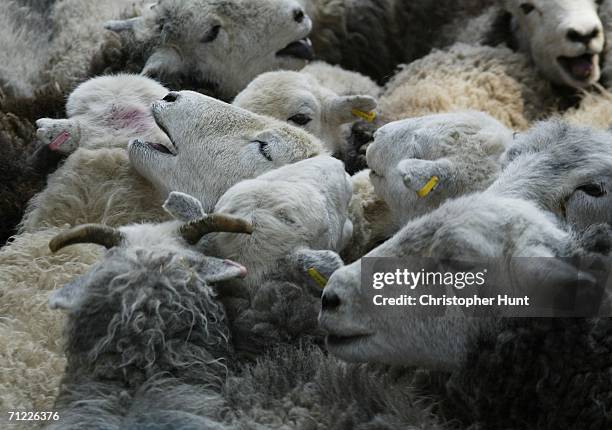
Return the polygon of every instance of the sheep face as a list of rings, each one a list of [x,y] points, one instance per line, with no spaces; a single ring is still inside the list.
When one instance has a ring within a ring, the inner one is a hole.
[[[167,75],[194,76],[209,83],[223,99],[231,99],[256,76],[264,72],[277,69],[300,69],[313,55],[310,42],[307,38],[313,24],[296,0],[243,0],[237,1],[219,0],[161,0],[146,10],[141,18],[125,22],[108,22],[106,28],[119,31],[129,28],[134,30],[136,38],[155,47],[143,70],[145,74],[163,79]]]
[[[138,75],[120,74],[115,76],[104,76],[91,79],[79,85],[69,96],[66,107],[68,119],[56,119],[42,118],[37,121],[37,137],[52,150],[66,154],[72,153],[79,147],[94,149],[102,147],[119,147],[126,148],[130,139],[140,136],[144,141],[161,142],[165,145],[172,145],[167,137],[155,123],[150,112],[150,104],[168,93],[167,89],[152,79]]]
[[[598,81],[600,77],[599,57],[603,50],[605,39],[601,21],[598,15],[598,0],[504,0],[505,9],[511,13],[513,19],[512,26],[520,49],[528,53],[541,72],[553,83],[578,88],[586,87]]]
[[[495,187],[496,192],[526,197],[536,202],[582,230],[592,224],[609,222],[607,184],[612,165],[612,134],[606,131],[571,125],[560,121],[551,120],[537,125],[525,133],[517,134],[514,143],[502,157],[503,170]]]
[[[591,182],[580,187],[572,194],[565,204],[565,213],[567,221],[578,229],[583,230],[594,224],[605,223],[612,225],[612,204],[610,192],[612,189],[612,178],[609,174],[605,176],[594,178]]]
[[[313,77],[302,73],[287,71],[263,73],[254,80],[236,97],[233,104],[259,114],[270,116],[285,121],[302,128],[321,139],[331,152],[341,156],[346,150],[346,138],[349,131],[347,125],[360,119],[353,114],[354,110],[368,113],[376,108],[376,103],[375,99],[367,95],[340,96],[330,89],[323,86]]]
[[[500,198],[485,191],[448,201],[436,210],[409,223],[392,238],[370,252],[364,257],[414,257],[453,260],[477,261],[488,258],[513,257],[548,257],[568,255],[571,242],[570,235],[561,229],[552,215],[541,210],[531,202],[519,199]],[[372,305],[372,294],[361,285],[361,260],[333,272],[324,291],[318,323],[329,333],[328,346],[330,352],[348,361],[369,361],[447,369],[460,365],[474,336],[478,334],[483,319],[440,317],[412,317],[404,312],[386,311]],[[577,273],[559,262],[559,273]],[[415,267],[413,271],[420,271],[422,267]],[[531,273],[525,273],[528,280]]]
[[[367,151],[367,161],[371,169],[370,178],[376,192],[390,206],[397,228],[412,219],[437,207],[444,201],[462,194],[484,189],[495,179],[498,169],[497,160],[512,140],[512,132],[494,118],[479,112],[456,113],[433,115],[394,122],[386,125],[377,131]],[[437,180],[434,190],[422,191],[435,176]]]
[[[211,211],[221,195],[233,185],[241,180],[254,177],[269,170],[316,155],[322,150],[320,142],[302,130],[244,110],[194,92],[183,91],[170,93],[162,100],[154,103],[151,108],[154,119],[160,128],[164,130],[172,143],[172,147],[166,147],[160,142],[148,142],[138,139],[131,142],[128,149],[130,160],[138,172],[153,183],[164,194],[174,191],[186,192],[201,200],[206,211]]]
[[[252,235],[232,235],[223,233],[211,235],[211,244],[221,256],[232,259],[247,267],[248,274],[245,280],[250,286],[257,286],[269,278],[291,279],[296,260],[303,260],[304,249],[340,251],[350,240],[352,233],[352,224],[348,218],[348,207],[352,194],[350,178],[344,170],[343,163],[329,156],[319,156],[271,171],[253,179],[240,182],[227,191],[216,205],[215,212],[236,216],[249,221],[253,226]]]

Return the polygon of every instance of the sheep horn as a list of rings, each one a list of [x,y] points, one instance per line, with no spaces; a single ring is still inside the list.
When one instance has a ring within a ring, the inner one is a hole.
[[[209,233],[216,232],[244,233],[251,234],[254,228],[251,223],[243,219],[222,214],[212,214],[190,222],[182,226],[179,231],[181,235],[189,244],[194,245],[205,235]]]
[[[54,253],[63,248],[72,244],[87,243],[92,243],[104,246],[108,249],[118,245],[123,241],[124,237],[123,233],[112,227],[99,224],[85,224],[61,233],[54,237],[49,243],[50,250]]]

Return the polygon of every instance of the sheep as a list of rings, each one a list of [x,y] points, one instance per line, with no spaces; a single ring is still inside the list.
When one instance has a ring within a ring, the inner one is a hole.
[[[208,0],[193,0],[186,2],[175,0],[163,0],[144,8],[140,16],[124,20],[113,20],[106,23],[104,28],[119,33],[120,38],[110,38],[99,54],[92,60],[91,73],[126,70],[126,62],[130,70],[154,77],[173,89],[195,89],[229,101],[257,75],[270,70],[283,69],[295,70],[304,66],[312,57],[312,48],[307,38],[312,26],[311,20],[296,0],[242,0],[238,2],[220,2]]]
[[[585,253],[583,242],[576,241],[576,237],[556,215],[568,199],[603,172],[608,171],[612,158],[609,148],[610,135],[604,132],[573,126],[552,120],[541,124],[518,139],[502,158],[505,167],[497,179],[486,190],[447,201],[436,209],[407,223],[396,235],[369,253],[364,257],[400,257],[415,256],[425,258],[471,260],[501,257],[566,257]],[[428,367],[453,367],[465,358],[468,328],[458,326],[448,331],[448,337],[440,338],[440,344],[430,347],[418,343],[425,333],[415,330],[410,336],[417,346],[408,341],[408,356]],[[360,279],[360,261],[333,272],[324,296],[328,294],[329,312],[324,308],[320,316],[323,326],[342,336],[355,334],[342,328],[342,312],[351,312],[349,308],[335,309],[351,291],[358,292],[357,284]],[[359,354],[347,342],[331,344],[329,349],[345,358],[357,358],[351,354],[377,355],[384,356],[384,349],[371,348],[374,344],[359,343]],[[444,330],[444,321],[431,330]],[[601,232],[605,240],[606,229]]]
[[[120,147],[125,149],[130,139],[138,136],[147,141],[158,141],[167,146],[172,146],[167,137],[156,125],[150,113],[149,108],[151,103],[164,97],[170,91],[155,81],[143,76],[127,74],[120,74],[113,76],[104,76],[91,79],[79,85],[69,96],[66,105],[67,119],[59,119],[41,118],[36,121],[38,138],[52,150],[65,154],[70,154],[80,147],[91,149]]]
[[[484,6],[492,4],[491,0],[434,1],[394,0],[352,2],[340,0],[302,0],[307,14],[311,16],[313,21],[313,28],[311,36],[316,58],[369,76],[380,84],[384,83],[393,73],[398,64],[410,62],[427,54],[435,46],[435,42],[442,27],[458,16],[472,16],[479,13]]]
[[[206,211],[211,211],[219,197],[231,186],[243,179],[253,177],[279,166],[317,155],[323,151],[322,144],[315,138],[299,129],[266,117],[256,115],[206,96],[190,92],[168,93],[164,99],[153,104],[152,114],[156,123],[164,132],[163,141],[146,142],[138,138],[132,139],[127,151],[121,148],[77,149],[56,172],[49,176],[47,188],[30,201],[19,231],[34,231],[52,226],[73,225],[100,221],[115,226],[140,221],[163,221],[167,217],[159,208],[170,191],[181,191],[195,196],[203,202]],[[198,177],[198,181],[193,180],[194,174]]]
[[[109,249],[102,260],[86,274],[52,293],[49,299],[49,307],[67,310],[66,341],[67,366],[55,407],[62,419],[48,428],[80,428],[99,422],[123,421],[120,426],[131,427],[162,424],[166,426],[197,425],[208,427],[221,418],[220,399],[214,388],[222,385],[227,369],[227,362],[233,355],[223,308],[216,300],[211,284],[245,276],[247,270],[237,263],[205,256],[188,246],[183,238],[218,231],[249,233],[253,228],[244,220],[217,214],[185,223],[173,221],[157,225],[141,224],[115,228],[95,224],[76,227],[54,237],[49,244],[51,251],[56,252],[69,245],[81,243],[97,243]],[[157,412],[150,413],[154,404]],[[120,411],[112,405],[121,405]],[[83,406],[84,399],[90,406]]]
[[[368,146],[367,155],[371,181],[375,191],[389,206],[394,219],[392,228],[399,229],[409,221],[436,208],[446,200],[465,194],[486,189],[496,178],[500,169],[499,160],[502,154],[513,142],[513,132],[495,119],[481,112],[461,112],[420,117],[389,123],[376,131],[373,142]]]
[[[328,333],[327,343],[329,351],[343,360],[420,366],[452,373],[450,381],[444,384],[450,395],[446,418],[462,418],[467,425],[490,427],[564,428],[575,421],[575,414],[548,414],[552,406],[566,410],[575,406],[578,397],[579,410],[584,412],[578,428],[603,428],[610,423],[609,369],[610,319],[523,320],[519,321],[487,318],[469,318],[453,315],[433,317],[409,316],[404,312],[372,313],[366,287],[361,287],[361,261],[335,270],[324,290],[319,323]],[[560,288],[578,283],[583,290],[593,287],[595,278],[582,274],[585,269],[553,257],[593,256],[593,252],[610,253],[610,229],[593,225],[584,237],[571,232],[550,210],[611,160],[601,144],[602,132],[592,132],[588,139],[582,140],[585,130],[553,121],[539,126],[507,154],[512,160],[499,177],[487,190],[448,201],[437,209],[410,222],[392,238],[364,257],[417,257],[450,260],[482,261],[487,258],[550,257],[532,266],[524,262],[518,264],[520,278],[536,288]],[[589,396],[581,397],[577,392],[586,388],[588,383]],[[579,374],[589,374],[589,383],[575,376]],[[544,148],[550,150],[543,156],[538,156],[537,149]],[[525,397],[536,404],[525,409]],[[508,371],[509,361],[517,365]],[[464,402],[453,403],[463,396]],[[528,367],[528,372],[515,372]],[[488,375],[481,379],[475,375]]]
[[[255,177],[272,169],[317,155],[324,152],[321,142],[302,130],[273,119],[259,115],[191,91],[170,92],[163,100],[153,103],[151,110],[157,124],[168,136],[175,148],[165,148],[155,142],[144,142],[138,138],[129,143],[128,152],[131,164],[142,176],[150,181],[163,196],[174,190],[192,195],[201,201],[206,212],[212,210],[220,197],[233,185],[244,179]]]
[[[254,229],[251,235],[242,237],[223,234],[211,235],[203,249],[206,254],[232,259],[245,266],[249,272],[245,280],[246,284],[253,289],[268,279],[287,279],[288,266],[295,266],[295,262],[315,258],[327,259],[327,250],[339,252],[345,248],[351,239],[353,226],[348,217],[348,205],[352,195],[351,183],[342,163],[329,156],[318,156],[275,169],[254,178],[240,182],[229,189],[217,202],[213,212],[238,216],[253,223]]]
[[[348,137],[351,125],[360,119],[359,115],[369,115],[376,107],[376,100],[367,94],[346,95],[342,96],[322,84],[310,72],[278,71],[263,74],[254,79],[244,90],[237,95],[232,104],[259,114],[270,116],[303,128],[320,139],[326,146],[328,150],[338,158],[345,159],[348,151]],[[347,86],[351,84],[348,78],[337,85]],[[327,78],[331,73],[325,70]]]
[[[534,0],[526,2],[517,0],[504,0],[503,5],[503,14],[497,18],[498,27],[493,32],[506,31],[505,37],[511,37],[506,43],[527,54],[541,73],[552,83],[573,88],[585,88],[598,81],[601,77],[600,56],[603,52],[605,37],[603,26],[598,13],[599,0]],[[506,30],[501,26],[507,26]]]

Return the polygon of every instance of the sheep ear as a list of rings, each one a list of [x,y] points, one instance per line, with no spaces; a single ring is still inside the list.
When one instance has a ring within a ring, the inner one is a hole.
[[[188,222],[204,217],[206,214],[200,201],[191,195],[179,192],[171,192],[163,205],[165,211],[176,219],[181,221]]]
[[[373,97],[365,95],[356,95],[354,96],[345,96],[337,97],[328,105],[328,116],[330,120],[338,124],[342,124],[356,121],[362,119],[372,122],[376,117],[374,111],[377,106],[377,102]]]
[[[178,73],[182,69],[183,61],[182,57],[176,48],[168,47],[161,47],[152,53],[142,70],[141,75],[159,79],[161,77]]]
[[[204,262],[198,271],[201,278],[208,283],[213,283],[226,281],[237,278],[244,278],[247,274],[247,269],[243,266],[233,261],[226,259],[224,260],[212,257],[205,257]]]
[[[55,309],[72,310],[79,306],[85,297],[86,288],[85,287],[85,277],[88,275],[84,275],[67,284],[61,288],[52,292],[49,297],[48,302],[50,309]]]
[[[288,265],[293,272],[295,281],[300,284],[304,284],[316,295],[320,295],[329,278],[335,271],[344,266],[342,259],[337,253],[329,250],[314,250],[305,248],[295,251],[288,259]]]
[[[425,197],[437,188],[440,184],[451,176],[452,168],[452,162],[447,159],[432,160],[406,159],[398,163],[397,168],[401,175],[404,183],[406,187],[416,192],[421,197]]]
[[[105,29],[115,32],[133,31],[138,24],[142,22],[143,18],[141,17],[130,18],[132,19],[122,20],[111,20],[107,21],[103,24]]]

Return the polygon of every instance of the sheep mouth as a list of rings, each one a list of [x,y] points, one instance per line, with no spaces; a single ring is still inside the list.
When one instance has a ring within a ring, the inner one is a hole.
[[[565,73],[567,73],[573,80],[585,83],[591,80],[595,76],[597,64],[597,55],[593,54],[584,54],[576,57],[569,57],[561,56],[557,58],[558,63],[560,64]]]
[[[314,59],[314,53],[311,40],[309,38],[305,38],[293,42],[288,45],[276,53],[276,57],[291,57],[305,60],[310,61]]]

